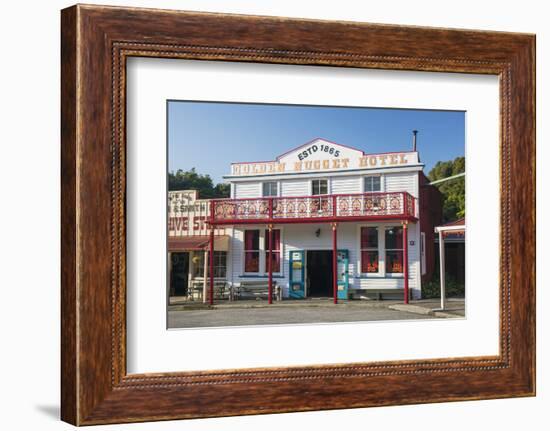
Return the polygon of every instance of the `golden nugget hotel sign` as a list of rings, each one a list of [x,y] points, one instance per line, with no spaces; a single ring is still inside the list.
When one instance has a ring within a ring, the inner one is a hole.
[[[361,151],[340,146],[321,143],[302,148],[281,156],[274,161],[235,163],[231,164],[231,174],[236,176],[281,174],[288,173],[347,170],[352,169],[363,169],[393,167],[418,163],[417,152],[403,152],[376,154],[365,154]]]

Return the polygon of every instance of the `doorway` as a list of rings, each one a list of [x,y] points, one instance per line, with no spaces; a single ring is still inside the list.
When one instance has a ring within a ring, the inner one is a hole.
[[[307,253],[307,297],[329,297],[333,296],[333,283],[332,279],[333,275],[332,266],[332,250],[308,250]]]
[[[189,267],[189,252],[171,252],[171,264],[172,272],[171,270],[170,289],[171,295],[176,296],[186,296],[188,293]]]

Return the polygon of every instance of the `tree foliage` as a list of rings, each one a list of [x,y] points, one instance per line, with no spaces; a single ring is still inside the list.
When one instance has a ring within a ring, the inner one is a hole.
[[[196,172],[195,168],[193,168],[189,171],[184,171],[180,169],[175,172],[169,172],[168,177],[168,188],[170,191],[175,190],[198,190],[199,196],[201,198],[226,198],[230,196],[230,188],[229,184],[219,183],[214,186],[212,179],[208,174],[203,175]]]
[[[436,184],[435,185],[443,195],[444,199],[443,208],[443,216],[444,222],[454,221],[465,216],[465,176]],[[458,157],[453,160],[437,162],[428,175],[429,180],[433,181],[445,178],[465,172],[465,157]]]

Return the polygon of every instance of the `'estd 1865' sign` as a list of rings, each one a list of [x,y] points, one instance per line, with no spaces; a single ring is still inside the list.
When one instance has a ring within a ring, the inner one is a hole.
[[[298,157],[300,161],[304,160],[314,153],[319,152],[325,153],[331,155],[338,158],[340,154],[340,150],[328,145],[323,144],[319,145],[314,144],[298,154]]]

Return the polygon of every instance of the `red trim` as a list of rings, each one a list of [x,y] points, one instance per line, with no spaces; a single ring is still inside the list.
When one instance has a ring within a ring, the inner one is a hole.
[[[274,197],[265,198],[261,197],[255,198],[223,199],[211,200],[210,224],[215,225],[282,223],[311,223],[345,221],[392,220],[405,220],[416,221],[415,213],[415,198],[407,192],[372,192],[368,193],[359,193],[345,194]],[[393,210],[389,211],[384,208],[378,211],[382,214],[377,214],[378,210],[362,209],[358,215],[345,215],[348,211],[344,210],[344,215],[338,215],[338,198],[375,198],[379,196],[387,198],[397,197],[401,200],[402,211],[398,213]],[[332,203],[332,211],[327,210],[316,216],[309,214],[296,214],[292,212],[288,214],[274,214],[274,204],[289,202],[296,200],[316,201],[318,198]],[[236,210],[227,213],[223,211],[216,220],[216,214],[218,204],[237,205],[241,202],[254,207],[251,213],[238,215]]]
[[[272,304],[273,285],[272,284],[273,280],[272,267],[272,261],[273,253],[272,255],[273,239],[273,231],[272,226],[269,226],[268,231],[268,304]]]
[[[414,222],[418,220],[416,217],[410,216],[403,216],[401,213],[396,215],[376,216],[360,216],[338,217],[318,217],[286,219],[274,219],[270,218],[258,219],[235,219],[219,221],[214,222],[214,225],[232,225],[255,224],[264,224],[268,223],[285,224],[308,224],[338,222],[369,221],[401,220],[403,220]]]
[[[333,254],[332,258],[333,282],[333,300],[334,304],[338,304],[338,299],[337,295],[338,291],[337,263],[337,254],[338,250],[337,243],[337,225],[335,222],[332,226],[333,232]]]
[[[213,304],[214,294],[214,228],[213,225],[210,234],[210,252],[209,257],[210,257],[209,261],[210,271],[210,277],[209,300],[209,304],[211,305]]]
[[[404,288],[404,303],[407,304],[409,303],[409,281],[408,258],[408,227],[406,223],[403,226],[403,266]]]
[[[210,208],[209,207],[210,215],[210,222],[213,226],[214,223],[215,217],[214,211],[215,203],[217,203],[217,200],[213,200],[215,199],[211,200],[209,204]]]

